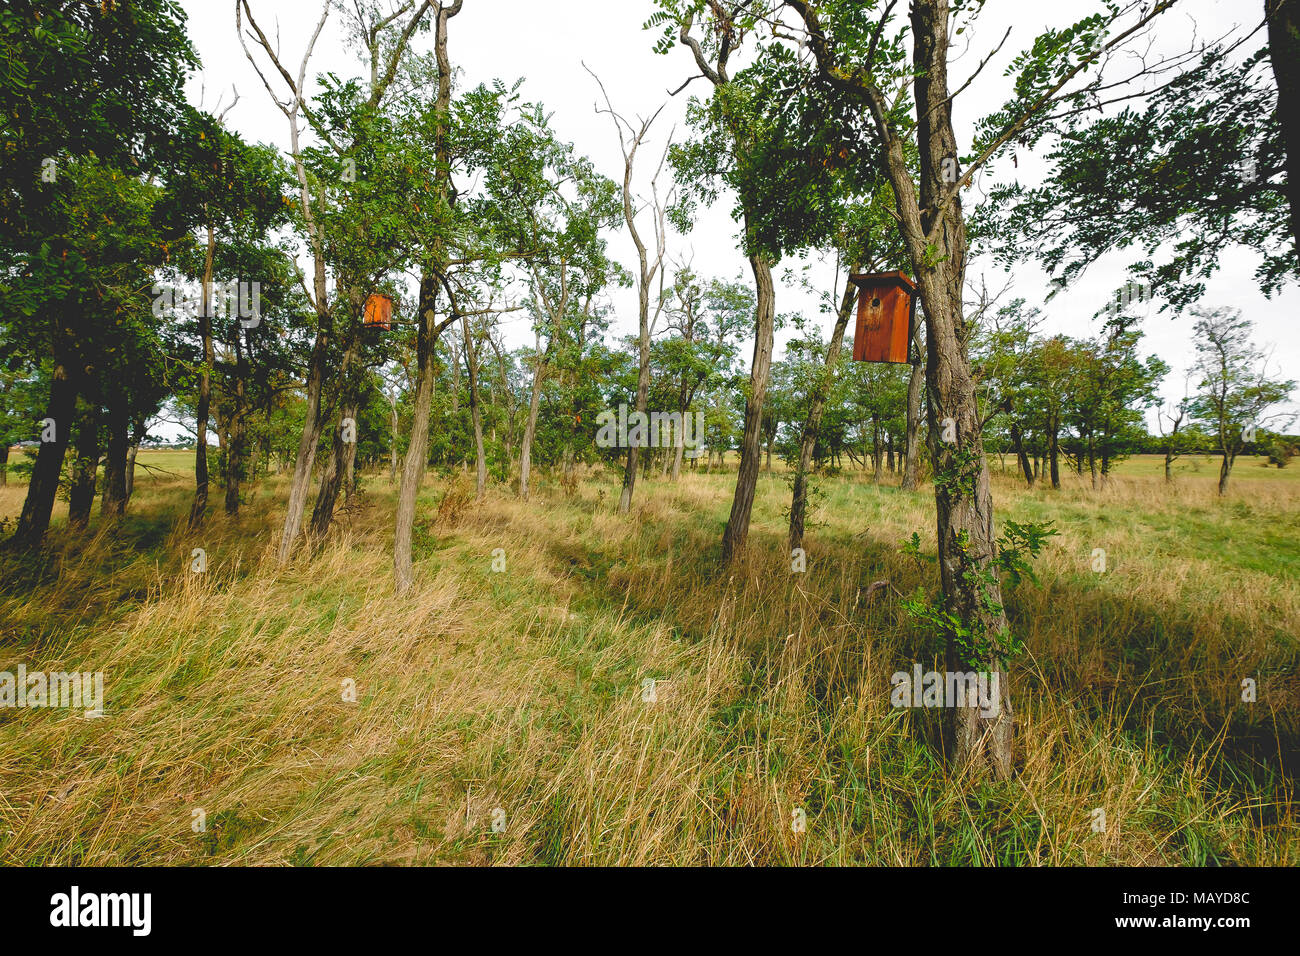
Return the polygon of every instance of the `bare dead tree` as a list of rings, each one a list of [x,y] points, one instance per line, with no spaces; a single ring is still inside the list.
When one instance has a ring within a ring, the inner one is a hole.
[[[654,252],[652,257],[637,226],[637,206],[633,185],[636,155],[666,103],[648,117],[639,117],[635,125],[613,107],[607,91],[599,76],[583,63],[584,68],[598,82],[605,108],[596,107],[596,113],[610,116],[615,127],[624,161],[624,173],[621,188],[624,220],[637,252],[639,267],[637,279],[639,332],[638,337],[638,379],[635,411],[646,415],[650,380],[650,342],[665,303],[663,262],[666,254],[666,210],[672,199],[660,200],[657,185],[672,139],[670,134],[651,182],[651,199],[649,203],[653,222]],[[640,450],[639,443],[632,441],[629,446],[618,510],[623,515],[629,511],[636,479]],[[652,312],[651,291],[657,280],[658,290]]]

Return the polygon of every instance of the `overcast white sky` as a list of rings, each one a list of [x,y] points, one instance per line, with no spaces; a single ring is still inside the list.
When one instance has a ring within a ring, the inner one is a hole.
[[[616,108],[628,115],[652,113],[694,71],[690,53],[680,46],[664,57],[652,52],[654,36],[640,27],[653,10],[652,0],[566,0],[557,4],[530,0],[465,0],[462,13],[451,22],[449,51],[463,89],[498,77],[508,82],[525,78],[524,95],[547,105],[557,131],[608,176],[621,178],[622,160],[609,118],[593,111],[598,91],[582,60],[603,78]],[[191,100],[211,109],[236,86],[241,98],[226,121],[247,138],[287,146],[287,124],[246,60],[235,35],[234,0],[182,0],[190,18],[190,34],[202,60],[202,70],[192,83]],[[1101,4],[1079,0],[990,0],[973,32],[973,47],[952,64],[949,77],[954,88],[965,80],[1010,26],[1011,38],[954,106],[958,137],[963,149],[970,141],[974,123],[1005,100],[1009,87],[1004,68],[1044,27],[1061,27],[1095,11]],[[1239,248],[1224,255],[1221,270],[1209,283],[1204,305],[1237,306],[1255,321],[1257,340],[1273,349],[1273,367],[1300,378],[1300,337],[1294,320],[1300,309],[1300,290],[1292,287],[1268,301],[1258,292],[1253,276],[1256,257]],[[693,259],[696,270],[705,276],[748,277],[748,264],[738,250],[728,200],[703,214],[690,236],[670,235],[670,255]],[[1098,331],[1092,316],[1108,293],[1123,283],[1126,258],[1093,265],[1083,282],[1044,305],[1046,331],[1082,336]],[[1157,42],[1173,50],[1193,35],[1215,38],[1235,26],[1253,28],[1262,17],[1262,3],[1184,0],[1164,18]],[[1191,317],[1172,319],[1150,306],[1143,348],[1164,358],[1173,367],[1163,389],[1167,398],[1181,397],[1184,370],[1192,360]],[[296,66],[321,9],[318,0],[250,0],[264,30],[279,22],[282,57]],[[309,68],[309,77],[330,70],[346,77],[362,73],[358,60],[343,47],[338,14],[333,12]],[[1034,266],[1017,267],[1007,299],[1019,296],[1041,307],[1049,288],[1044,274]],[[658,134],[645,151],[656,159],[673,124],[683,136],[687,93],[671,100],[653,131]],[[616,292],[613,334],[624,335],[636,329],[636,301],[630,289]],[[815,316],[816,304],[798,290],[778,288],[778,312],[801,311]],[[990,288],[1001,288],[1009,277],[991,265],[975,259],[967,273],[974,282],[984,273]],[[502,317],[513,345],[532,341],[527,319],[517,314]],[[610,235],[612,252],[631,269],[636,254],[624,229]],[[998,171],[1032,183],[1038,164],[1022,151],[1018,170],[1003,162]],[[832,285],[833,262],[814,270],[820,288]],[[687,91],[708,92],[702,79]],[[789,333],[778,335],[777,358]],[[753,342],[743,348],[747,367]],[[431,34],[417,42],[431,44]]]

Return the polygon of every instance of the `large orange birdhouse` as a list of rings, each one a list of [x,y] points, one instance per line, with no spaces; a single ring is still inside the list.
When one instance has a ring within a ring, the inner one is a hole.
[[[886,273],[851,275],[850,280],[859,287],[858,307],[854,341],[853,356],[855,361],[907,363],[909,337],[915,310],[916,284],[900,270]]]
[[[364,326],[373,327],[386,331],[390,329],[393,301],[391,297],[380,293],[370,294],[366,301],[364,315]]]

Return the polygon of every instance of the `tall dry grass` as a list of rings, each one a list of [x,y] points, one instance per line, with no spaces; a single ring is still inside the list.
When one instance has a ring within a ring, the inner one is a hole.
[[[1296,864],[1300,855],[1295,805],[1300,482],[1240,479],[1227,502],[1214,500],[1213,477],[1186,476],[1172,489],[1155,476],[1121,474],[1099,492],[1072,481],[1061,492],[1023,490],[1010,476],[994,480],[1000,517],[1055,521],[1061,532],[1036,565],[1040,581],[1010,591],[1007,610],[1028,651],[1013,669],[1018,775],[1008,784],[952,777],[943,761],[940,717],[889,706],[889,674],[938,659],[933,639],[906,618],[900,595],[937,587],[932,545],[919,563],[898,550],[913,531],[932,538],[933,494],[873,486],[858,474],[824,480],[804,573],[792,573],[782,516],[789,490],[779,476],[763,477],[747,560],[722,573],[716,562],[732,477],[700,474],[639,483],[632,515],[616,516],[617,476],[593,471],[571,495],[545,480],[527,505],[495,489],[481,505],[455,503],[458,478],[431,479],[421,500],[416,540],[419,586],[410,600],[393,597],[390,488],[377,476],[323,544],[281,572],[270,554],[283,488],[264,484],[237,523],[216,515],[199,533],[181,531],[189,491],[183,479],[145,482],[126,520],[75,539],[59,526],[40,560],[1,557],[0,669],[104,671],[107,707],[101,720],[59,710],[0,710],[0,860],[7,863],[934,864]],[[0,516],[21,507],[21,489],[0,489]],[[1259,702],[1240,701],[1241,678],[1258,680]],[[189,572],[194,547],[208,552],[207,573]],[[1107,549],[1107,573],[1091,572],[1091,551]],[[1095,808],[1106,810],[1106,832],[1091,828]],[[655,702],[642,700],[645,679],[657,680]],[[504,551],[505,573],[492,572],[494,550]]]

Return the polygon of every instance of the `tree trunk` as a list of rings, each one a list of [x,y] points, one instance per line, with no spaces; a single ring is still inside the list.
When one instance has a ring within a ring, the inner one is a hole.
[[[506,408],[506,421],[502,436],[506,460],[513,464],[513,440],[516,412],[514,395],[510,385],[505,357],[497,347],[495,342],[489,334],[486,338],[498,361],[499,378]]]
[[[225,515],[233,517],[237,515],[240,507],[242,483],[246,467],[246,427],[244,410],[240,407],[235,412],[230,422],[226,453],[226,484],[224,502]]]
[[[10,452],[9,437],[6,435],[0,438],[0,487],[7,486],[7,470]]]
[[[435,324],[435,308],[439,283],[446,275],[426,268],[422,273],[418,305],[417,363],[418,367],[411,434],[399,492],[395,528],[394,561],[396,595],[405,597],[414,585],[412,538],[416,502],[426,463],[430,412],[435,380],[436,345],[439,334],[455,317],[454,313],[441,325]],[[434,49],[438,70],[434,144],[437,161],[436,174],[440,201],[450,204],[455,201],[450,189],[451,159],[447,141],[447,127],[451,96],[452,72],[447,48],[448,20],[459,13],[463,0],[456,0],[450,7],[439,6],[436,16]],[[442,241],[436,241],[430,251],[433,266],[440,270],[445,267],[445,251]]]
[[[195,472],[196,484],[189,522],[191,527],[197,527],[204,519],[207,505],[209,477],[207,454],[207,428],[211,399],[211,376],[215,358],[213,344],[211,305],[215,231],[210,224],[207,228],[207,245],[202,283],[199,329],[203,354],[196,413],[196,453]]]
[[[1048,448],[1050,463],[1050,473],[1051,485],[1053,489],[1059,490],[1061,486],[1060,481],[1059,458],[1060,454],[1059,437],[1059,424],[1053,420],[1048,427]]]
[[[907,397],[904,474],[901,487],[905,490],[915,490],[919,483],[920,424],[922,389],[924,380],[925,356],[921,335],[921,323],[915,321],[909,340],[911,363]]]
[[[884,459],[883,435],[878,415],[872,418],[872,438],[871,459],[874,471],[874,483],[878,485],[882,482]]]
[[[975,704],[952,708],[956,765],[961,768],[988,768],[1000,779],[1011,775],[1013,717],[1003,667],[1005,648],[1000,644],[1007,627],[996,569],[993,509],[988,467],[983,448],[977,395],[966,347],[962,297],[968,244],[959,193],[942,205],[950,188],[941,174],[945,163],[960,155],[953,133],[947,79],[949,12],[947,0],[914,0],[911,11],[920,174],[920,204],[900,203],[909,256],[917,277],[927,323],[927,381],[931,430],[936,432],[947,419],[955,425],[956,442],[935,441],[934,463],[940,574],[946,605],[972,633],[979,650],[968,654],[949,636],[949,670],[984,670],[996,675],[1000,699],[996,715],[985,717]],[[887,159],[896,194],[913,197],[910,176],[900,140],[894,138],[888,145]]]
[[[927,328],[926,355],[927,412],[935,480],[939,566],[946,611],[958,618],[966,635],[948,634],[948,669],[987,671],[999,690],[996,712],[984,717],[981,707],[970,702],[951,709],[954,762],[959,770],[988,771],[1003,779],[1011,775],[1013,714],[1004,673],[1006,624],[996,566],[993,508],[975,384],[965,344],[969,330],[961,308],[968,243],[959,190],[945,173],[960,155],[953,132],[947,73],[949,46],[949,6],[947,0],[912,0],[911,9],[916,140],[920,187],[918,196],[904,139],[889,116],[890,106],[879,89],[838,65],[812,6],[800,0],[786,0],[810,27],[810,46],[825,80],[853,94],[871,115],[880,135],[882,163],[893,187],[900,228],[920,294]],[[942,441],[941,428],[956,440]]]
[[[1022,471],[1027,482],[1028,487],[1032,489],[1035,483],[1034,478],[1034,473],[1025,450],[1021,430],[1018,424],[1013,422],[1010,427],[1010,432],[1014,448]]]
[[[355,399],[349,396],[340,411],[340,421],[333,438],[330,453],[326,460],[312,517],[311,536],[318,543],[324,540],[331,524],[339,493],[343,486],[348,473],[348,460],[349,449],[355,455],[355,435],[352,441],[344,441],[344,421],[350,418],[355,425],[357,406]]]
[[[435,349],[437,333],[434,308],[436,302],[437,286],[433,277],[427,273],[421,281],[419,317],[420,321],[417,342],[417,373],[410,440],[403,468],[396,513],[394,559],[396,593],[400,596],[407,594],[413,585],[412,538],[416,501],[426,466],[429,424],[435,372]]]
[[[101,505],[101,516],[110,517],[124,514],[128,496],[127,477],[130,453],[130,418],[126,395],[119,390],[109,396],[108,413],[109,436],[106,459],[104,489]]]
[[[124,504],[128,504],[133,493],[135,468],[138,453],[140,445],[140,441],[135,441],[130,446],[128,456],[127,466],[125,474],[125,499]]]
[[[79,419],[69,497],[69,526],[78,530],[87,528],[93,504],[98,467],[99,447],[98,431],[99,425],[99,406],[96,399],[83,399],[84,404]]]
[[[391,430],[390,457],[390,485],[396,485],[399,463],[398,445],[399,439],[400,421],[396,394],[390,398],[391,410],[390,422]]]
[[[648,408],[648,393],[650,381],[649,355],[648,298],[649,290],[644,278],[639,284],[640,329],[639,336],[637,392],[636,396],[635,411],[644,415]],[[629,444],[618,508],[618,514],[625,514],[629,512],[636,479],[638,466],[641,462],[641,450],[636,443],[629,440]],[[642,250],[644,277],[644,250]],[[646,432],[648,438],[648,425]]]
[[[749,256],[756,288],[755,344],[751,372],[750,391],[747,397],[740,460],[733,502],[722,542],[722,559],[724,564],[729,563],[742,552],[746,546],[760,463],[762,412],[769,380],[774,336],[774,303],[775,297],[770,261],[766,255],[760,253]]]
[[[334,432],[329,456],[325,462],[311,523],[311,536],[318,543],[323,541],[332,520],[339,493],[348,474],[349,448],[355,456],[355,431],[359,402],[357,395],[358,383],[351,371],[357,348],[357,329],[351,324],[348,333],[347,343],[338,374],[341,381],[339,422]],[[351,434],[345,434],[345,423],[351,420]],[[355,293],[352,298],[359,299]],[[355,323],[355,316],[350,320]]]
[[[357,489],[357,479],[355,470],[358,442],[354,441],[346,444],[344,451],[344,476],[343,487],[345,504],[350,504]],[[354,409],[354,417],[358,411]]]
[[[310,358],[306,387],[305,415],[290,486],[286,515],[277,556],[278,564],[283,567],[290,558],[301,528],[311,481],[313,467],[323,425],[320,412],[326,361],[329,345],[328,313],[318,316],[318,329]],[[326,294],[323,274],[318,270],[316,289],[318,300]]]
[[[64,457],[69,443],[75,411],[78,386],[72,358],[56,362],[51,379],[50,395],[45,417],[53,421],[52,441],[41,441],[23,509],[12,540],[21,547],[34,548],[41,542],[50,522]]]
[[[536,429],[536,425],[539,412],[542,381],[550,346],[548,342],[546,353],[542,353],[539,335],[537,339],[536,359],[528,415],[521,448],[519,480],[519,496],[527,502],[530,492],[531,452]]]
[[[411,435],[399,493],[396,519],[394,552],[395,590],[398,596],[405,596],[413,586],[412,536],[416,502],[426,465],[430,412],[434,388],[436,347],[439,334],[455,317],[454,312],[443,325],[435,325],[435,308],[439,282],[443,279],[446,257],[443,243],[439,240],[434,243],[430,253],[435,272],[426,267],[422,274],[418,310],[417,362],[418,368]],[[438,69],[434,145],[437,162],[436,177],[440,201],[450,204],[455,201],[450,189],[451,159],[447,139],[451,95],[452,71],[447,49],[448,19],[460,12],[462,0],[457,0],[449,7],[439,7],[436,15],[434,49]]]
[[[462,322],[467,360],[471,414],[476,448],[476,499],[482,500],[486,492],[487,470],[478,385],[478,367],[476,350],[469,330],[469,319],[463,317]]]
[[[1285,145],[1286,163],[1286,190],[1289,202],[1292,237],[1296,245],[1296,253],[1300,257],[1300,115],[1300,46],[1300,4],[1295,0],[1266,0],[1265,7],[1268,26],[1269,53],[1277,88],[1277,113]]]
[[[801,437],[799,456],[794,477],[788,543],[791,550],[803,547],[807,505],[807,479],[819,433],[821,421],[840,355],[844,336],[855,298],[855,286],[849,280],[843,294],[828,348],[823,372],[811,397],[808,415]],[[849,273],[857,271],[856,265]]]
[[[245,350],[240,339],[240,330],[235,335],[235,355],[234,410],[230,421],[226,452],[226,483],[224,509],[227,516],[236,517],[240,508],[241,488],[247,469],[247,415],[251,411],[247,406],[247,382],[249,371]]]

